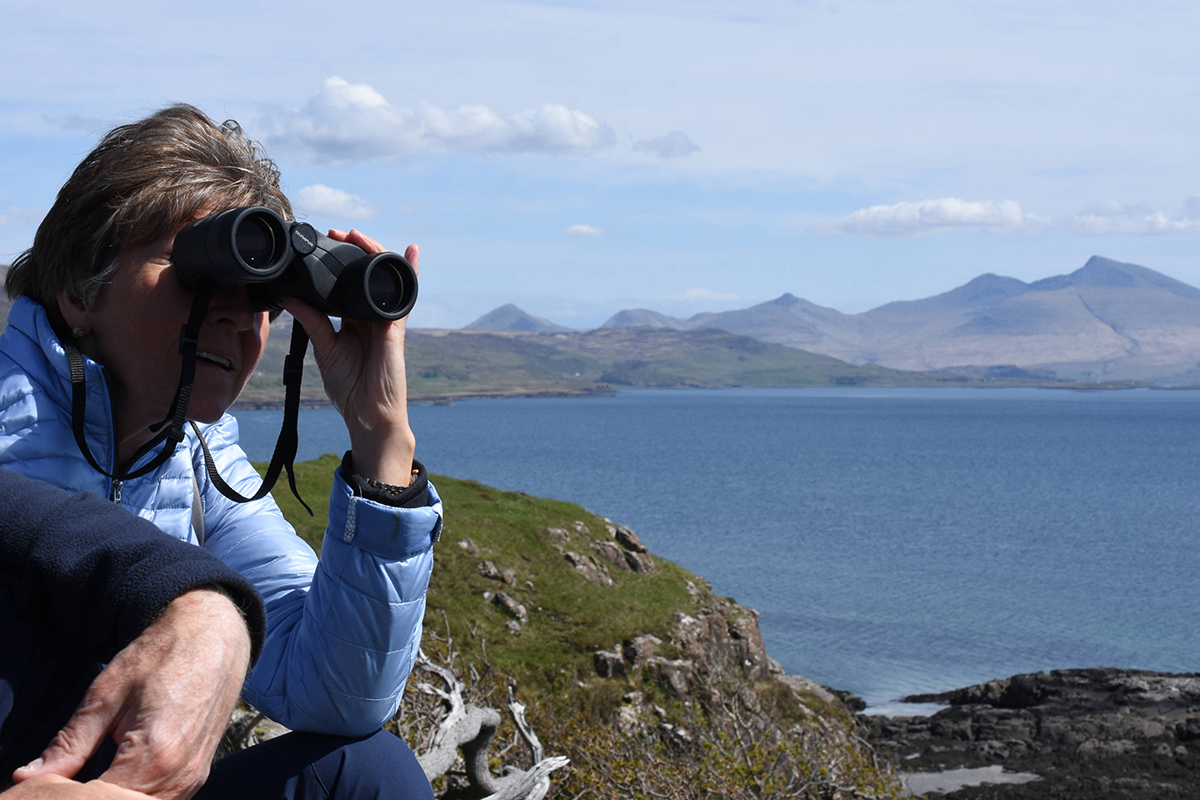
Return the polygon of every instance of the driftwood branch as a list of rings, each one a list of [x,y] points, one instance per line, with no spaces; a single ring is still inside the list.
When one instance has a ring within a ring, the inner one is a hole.
[[[429,749],[416,757],[429,781],[445,774],[455,762],[458,749],[462,751],[468,780],[472,785],[489,794],[487,800],[541,800],[550,788],[549,773],[569,763],[566,757],[544,758],[544,749],[525,719],[525,706],[515,700],[510,687],[508,705],[520,734],[532,751],[535,763],[530,770],[512,770],[500,777],[492,775],[488,762],[488,750],[501,721],[499,712],[491,708],[482,708],[463,702],[464,685],[451,669],[433,663],[421,650],[415,666],[439,676],[445,684],[445,690],[424,682],[416,684],[418,691],[439,697],[448,704],[448,712],[434,736]]]
[[[508,706],[513,716],[515,724],[519,732],[529,746],[534,762],[541,762],[544,758],[544,749],[525,717],[526,706],[516,700],[511,685],[508,690]]]
[[[513,717],[516,728],[530,749],[534,763],[533,767],[529,770],[506,776],[503,781],[513,780],[484,800],[516,800],[520,798],[527,800],[542,800],[550,788],[549,773],[568,764],[570,759],[563,757],[545,758],[544,749],[525,717],[526,706],[515,699],[511,686],[508,690],[508,707]]]

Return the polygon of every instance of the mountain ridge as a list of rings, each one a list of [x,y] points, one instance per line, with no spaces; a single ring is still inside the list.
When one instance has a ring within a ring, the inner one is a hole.
[[[1148,268],[1095,255],[1076,271],[1031,282],[987,272],[954,289],[926,298],[888,303],[858,314],[844,314],[788,293],[748,308],[703,315],[703,321],[673,320],[679,330],[710,327],[838,358],[854,365],[874,364],[909,371],[959,371],[976,375],[980,369],[1008,365],[1065,379],[1087,381],[1147,381],[1168,384],[1191,384],[1200,381],[1200,289]],[[621,311],[601,327],[621,327],[623,319]]]

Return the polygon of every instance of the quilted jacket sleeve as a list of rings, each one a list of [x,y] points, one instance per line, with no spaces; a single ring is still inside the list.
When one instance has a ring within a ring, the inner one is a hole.
[[[435,489],[430,485],[430,505],[422,508],[394,508],[355,496],[339,472],[335,472],[327,525],[320,560],[288,524],[271,497],[245,505],[228,501],[211,486],[202,468],[196,471],[201,484],[206,534],[204,546],[251,581],[263,596],[267,611],[267,634],[261,657],[246,684],[243,696],[266,714],[292,729],[351,736],[373,732],[395,713],[419,646],[427,587],[433,563],[432,545],[440,533],[442,508]],[[243,494],[254,493],[260,480],[236,443],[236,422],[228,417],[204,432],[224,480]]]

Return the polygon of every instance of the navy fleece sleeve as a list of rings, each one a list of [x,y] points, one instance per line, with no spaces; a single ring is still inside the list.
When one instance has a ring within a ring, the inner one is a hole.
[[[264,604],[252,584],[201,548],[174,539],[150,524],[92,493],[73,493],[0,469],[0,580],[9,587],[20,611],[60,632],[64,645],[85,652],[89,657],[105,662],[141,634],[170,601],[187,590],[212,585],[224,591],[243,612],[252,638],[252,661],[258,658],[266,628]]]

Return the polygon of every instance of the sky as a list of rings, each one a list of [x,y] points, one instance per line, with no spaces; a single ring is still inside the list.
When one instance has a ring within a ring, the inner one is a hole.
[[[1030,281],[1079,269],[1092,254],[1135,263],[1200,286],[1200,3],[1109,0],[826,2],[663,0],[630,2],[463,0],[270,4],[222,0],[191,6],[123,0],[108,3],[0,1],[6,51],[0,62],[0,264],[24,250],[62,183],[106,130],[174,102],[190,102],[218,121],[233,118],[274,157],[299,216],[320,228],[358,228],[396,251],[421,244],[420,298],[410,321],[420,327],[460,327],[504,303],[570,327],[593,328],[621,309],[646,308],[679,317],[745,307],[789,293],[849,313],[947,291],[987,271]]]

